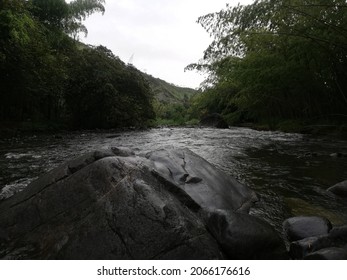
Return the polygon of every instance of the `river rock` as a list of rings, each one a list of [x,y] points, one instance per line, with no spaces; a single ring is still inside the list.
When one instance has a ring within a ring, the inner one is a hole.
[[[145,156],[154,164],[153,172],[158,175],[160,179],[166,181],[185,192],[198,204],[203,208],[211,210],[220,209],[232,210],[242,212],[248,212],[253,202],[257,201],[256,194],[250,189],[241,184],[236,180],[217,169],[205,160],[194,153],[187,149],[181,149],[179,150],[161,150],[149,153]]]
[[[305,258],[305,259],[310,260],[347,260],[347,248],[329,247],[331,248],[325,248],[312,253],[307,255]]]
[[[23,191],[0,203],[0,258],[5,259],[220,259],[225,257],[224,251],[206,228],[205,217],[201,214],[220,207],[225,209],[247,213],[256,196],[252,191],[219,171],[210,164],[188,150],[159,151],[148,154],[147,157],[135,156],[133,152],[127,149],[114,148],[107,150],[92,152],[68,162],[46,174],[27,186]]]
[[[216,239],[229,259],[286,259],[288,258],[282,238],[280,238],[276,231],[266,222],[254,216],[228,211],[218,210],[209,214],[207,225],[210,232]]]
[[[338,196],[345,197],[347,197],[347,180],[336,184],[329,188],[328,187],[328,191],[333,193]]]
[[[329,237],[332,242],[334,246],[342,246],[347,245],[347,225],[342,225],[344,226],[339,226],[332,228],[330,232],[329,233]]]
[[[289,250],[290,256],[294,259],[302,259],[307,257],[305,256],[310,256],[307,258],[313,258],[313,256],[320,256],[322,253],[316,254],[312,254],[317,251],[328,248],[342,248],[346,247],[347,243],[347,225],[335,227],[330,230],[329,234],[325,235],[310,237],[296,241],[292,242],[290,245],[290,252]],[[331,255],[330,258],[333,259],[333,255]],[[331,250],[326,251],[331,253]]]
[[[311,237],[328,234],[332,226],[329,220],[325,218],[316,216],[299,216],[293,217],[288,219],[284,221],[283,226],[284,231],[287,238],[290,242],[303,239],[309,237]]]
[[[224,129],[230,128],[229,127],[229,126],[225,120],[221,115],[217,113],[213,113],[202,118],[200,122],[201,127],[202,126],[219,128]]]
[[[332,244],[331,240],[330,240],[328,235],[324,235],[322,236],[318,236],[310,237],[292,242],[290,245],[289,253],[292,258],[295,259],[302,259],[307,255],[311,253],[319,250],[323,248],[330,247]]]

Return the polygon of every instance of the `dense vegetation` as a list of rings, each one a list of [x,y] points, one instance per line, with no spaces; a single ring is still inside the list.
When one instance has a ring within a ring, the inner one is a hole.
[[[110,128],[128,126],[141,126],[154,117],[154,112],[152,104],[153,96],[148,84],[139,71],[130,65],[126,65],[109,50],[101,46],[97,47],[85,46],[76,41],[80,32],[88,33],[82,21],[94,12],[104,12],[104,0],[76,0],[68,3],[64,0],[1,0],[0,8],[0,124],[9,126],[27,123],[34,124],[43,123],[47,126],[55,124],[76,128]]]
[[[191,118],[191,102],[192,97],[198,94],[198,91],[190,88],[176,86],[165,81],[147,74],[143,74],[148,81],[153,92],[155,97],[154,103],[154,109],[156,114],[156,118],[155,125],[181,125],[194,124],[199,121]]]
[[[346,0],[258,0],[250,5],[227,6],[223,11],[199,17],[198,21],[214,38],[213,43],[205,50],[203,59],[199,63],[190,65],[187,69],[196,69],[209,72],[209,77],[204,84],[205,92],[194,99],[194,114],[199,115],[216,112],[224,114],[230,123],[253,122],[266,123],[271,127],[276,127],[282,122],[304,124],[345,124],[347,120],[347,6]]]

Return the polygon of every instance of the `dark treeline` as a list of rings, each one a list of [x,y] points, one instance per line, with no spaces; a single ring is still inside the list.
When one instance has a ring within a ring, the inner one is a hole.
[[[15,124],[26,122],[35,123],[58,124],[68,127],[77,128],[112,128],[128,126],[141,126],[154,117],[154,113],[152,104],[153,96],[148,84],[139,71],[130,65],[126,65],[108,49],[102,46],[96,47],[86,46],[80,43],[76,39],[81,32],[88,33],[82,22],[88,16],[95,12],[104,12],[104,0],[77,0],[67,3],[63,0],[0,0],[0,123]]]
[[[224,10],[200,17],[198,21],[215,39],[206,50],[203,58],[199,63],[190,65],[187,69],[196,69],[209,72],[209,77],[204,84],[204,93],[194,99],[194,113],[198,115],[217,112],[223,114],[231,124],[246,122],[256,122],[265,124],[275,128],[281,123],[297,123],[301,125],[324,124],[342,125],[347,123],[347,4],[345,0],[259,0],[250,5],[227,6]]]

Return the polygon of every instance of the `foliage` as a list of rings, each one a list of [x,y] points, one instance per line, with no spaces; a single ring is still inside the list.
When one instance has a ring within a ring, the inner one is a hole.
[[[88,32],[86,28],[82,23],[87,17],[96,12],[104,13],[105,11],[104,4],[106,0],[75,0],[68,3],[64,0],[32,0],[32,11],[33,15],[37,17],[41,22],[51,27],[62,29],[68,34],[69,34],[76,38],[80,32],[84,33],[86,36]]]
[[[156,122],[153,123],[153,125],[180,125],[191,124],[195,123],[195,120],[191,120],[191,114],[190,110],[191,106],[191,98],[196,95],[198,95],[198,91],[190,88],[176,86],[160,79],[156,78],[150,75],[143,73],[144,78],[148,81],[151,89],[155,97],[154,105],[154,109],[156,116]]]
[[[143,124],[146,120],[154,117],[154,113],[151,106],[152,98],[152,94],[147,83],[138,72],[135,68],[126,65],[116,57],[105,47],[100,46],[96,48],[88,48],[78,52],[70,62],[70,70],[71,70],[66,93],[66,98],[68,110],[71,117],[76,126],[81,127],[93,128],[94,127],[105,128],[125,126],[137,126]]]
[[[76,128],[105,128],[125,126],[138,126],[145,125],[148,120],[155,118],[152,104],[153,95],[147,82],[136,68],[127,66],[104,47],[83,47],[68,35],[73,35],[71,31],[77,32],[81,30],[82,20],[94,12],[104,11],[103,1],[77,0],[68,4],[63,0],[34,0],[30,1],[22,0],[2,0],[0,6],[0,122],[53,123],[63,123]],[[66,29],[70,23],[74,23],[77,29]]]
[[[174,85],[167,82],[158,78],[154,78],[153,76],[147,74],[143,74],[145,78],[149,83],[155,95],[157,100],[158,100],[162,103],[184,103],[197,93],[197,91],[193,89]]]
[[[240,5],[233,7],[227,5],[226,9],[214,14],[209,14],[199,18],[198,22],[213,36],[214,40],[204,53],[203,59],[197,64],[188,65],[188,69],[207,70],[210,76],[206,82],[207,91],[200,100],[196,100],[196,110],[203,110],[214,111],[230,115],[239,116],[239,121],[253,120],[257,121],[281,119],[296,119],[307,120],[330,119],[334,121],[346,120],[347,98],[347,75],[345,70],[347,65],[347,10],[346,1],[342,0],[259,0],[250,5]],[[219,106],[222,102],[226,106]]]
[[[184,125],[191,121],[191,117],[189,113],[190,103],[187,101],[183,103],[163,103],[157,100],[154,103],[154,109],[156,113],[157,123],[157,125]]]
[[[95,12],[99,12],[104,13],[105,11],[104,4],[106,0],[75,0],[69,3],[69,16],[66,20],[65,26],[65,30],[68,34],[72,34],[76,38],[80,32],[81,32],[87,35],[88,31],[82,22],[89,16]]]
[[[59,57],[52,54],[48,40],[43,34],[46,30],[39,22],[32,18],[30,14],[25,8],[23,1],[8,2],[9,8],[0,10],[0,27],[1,37],[0,52],[2,59],[0,66],[1,102],[1,118],[8,119],[18,119],[23,120],[29,118],[40,118],[42,114],[46,114],[41,108],[48,111],[52,108],[54,101],[50,100],[51,86],[58,86],[57,91],[61,83],[59,75],[60,70],[57,66],[59,63]]]
[[[64,20],[69,16],[69,5],[63,0],[32,0],[32,11],[33,15],[37,17],[39,21],[45,24],[58,27],[59,28],[63,28],[64,24]]]

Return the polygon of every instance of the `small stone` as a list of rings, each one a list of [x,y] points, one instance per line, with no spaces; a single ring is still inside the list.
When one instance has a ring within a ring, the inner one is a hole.
[[[339,183],[338,183],[327,189],[327,191],[331,192],[338,196],[345,197],[347,197],[347,180]]]
[[[332,228],[332,229],[329,233],[329,237],[332,241],[334,244],[334,246],[347,244],[347,225],[343,225],[345,226],[339,226]]]
[[[290,248],[289,252],[291,257],[294,259],[302,259],[307,255],[317,250],[331,246],[332,243],[327,234],[323,236],[319,236],[309,237],[301,240],[295,241],[290,244]]]
[[[347,249],[345,248],[329,247],[331,248],[325,248],[312,253],[307,255],[305,258],[305,259],[310,260],[347,260]]]
[[[299,216],[297,217],[293,217],[285,220],[283,224],[283,228],[287,238],[290,242],[300,240],[309,237],[324,235],[328,234],[332,227],[330,221],[325,218],[316,216]]]

